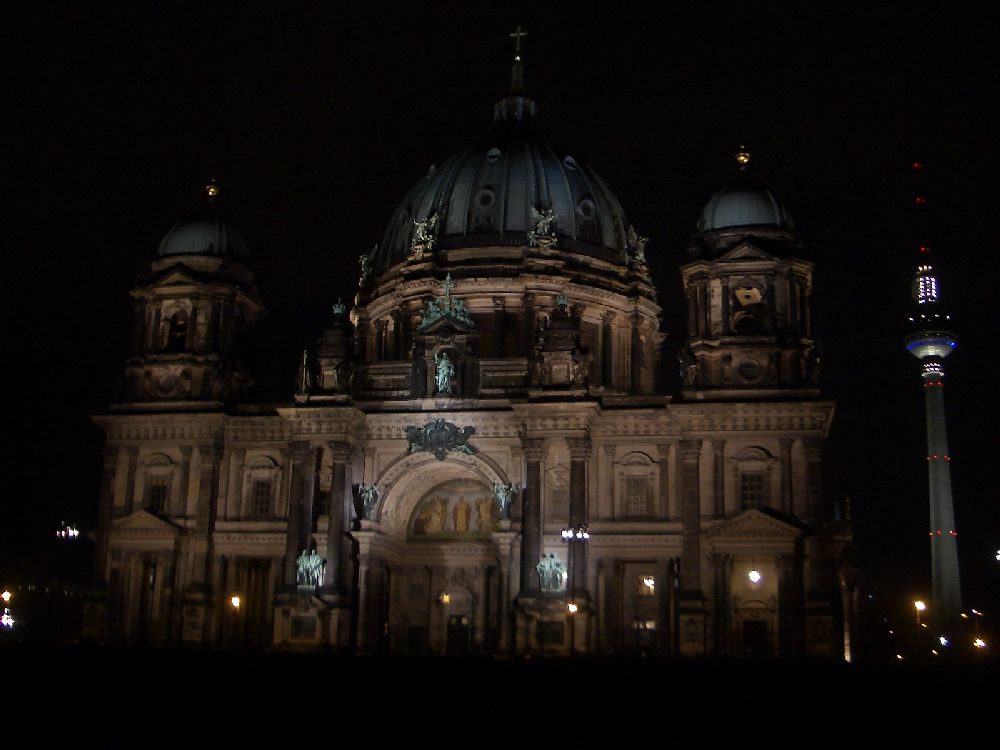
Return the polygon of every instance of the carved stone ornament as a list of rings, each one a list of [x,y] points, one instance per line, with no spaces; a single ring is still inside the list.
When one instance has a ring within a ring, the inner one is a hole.
[[[498,507],[501,520],[510,520],[510,512],[513,498],[516,493],[518,488],[514,483],[508,485],[498,484],[494,484],[494,497]]]
[[[432,452],[437,460],[443,460],[448,452],[466,453],[470,455],[474,453],[473,447],[468,444],[468,440],[475,432],[475,427],[458,428],[455,424],[442,419],[435,419],[420,427],[412,426],[406,427],[406,434],[409,445],[409,454],[425,451]]]
[[[370,260],[372,256],[376,253],[378,247],[377,243],[370,254],[363,254],[359,256],[360,271],[359,286],[363,286],[371,275],[372,268]]]
[[[297,583],[301,586],[316,586],[320,585],[323,569],[325,562],[317,553],[315,550],[309,551],[303,549],[296,561],[297,567]]]
[[[555,246],[557,239],[553,230],[553,226],[559,218],[551,207],[538,209],[533,206],[531,210],[532,226],[528,233],[529,245],[533,247],[549,248]]]
[[[429,301],[421,314],[421,320],[416,329],[418,333],[422,332],[436,322],[445,318],[449,318],[464,327],[469,328],[474,327],[474,323],[469,315],[464,301],[451,296],[451,291],[454,287],[449,273],[444,282],[444,295],[436,297],[433,301]]]
[[[546,592],[557,592],[563,589],[567,578],[567,572],[565,566],[553,554],[543,555],[536,567],[539,579],[539,586],[541,591]]]
[[[422,220],[414,220],[414,229],[411,240],[410,251],[410,258],[418,260],[422,258],[425,252],[432,252],[436,243],[436,238],[437,214],[433,213]]]
[[[627,230],[626,245],[626,256],[629,267],[638,270],[645,270],[647,266],[644,249],[648,241],[647,237],[639,236],[634,227],[630,225]]]
[[[379,490],[374,484],[368,485],[354,485],[355,496],[354,498],[355,508],[358,518],[365,520],[374,520],[373,515],[380,496]]]

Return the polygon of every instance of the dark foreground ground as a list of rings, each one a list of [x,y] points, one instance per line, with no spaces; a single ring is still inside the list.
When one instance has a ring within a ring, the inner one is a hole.
[[[1000,705],[1000,664],[855,666],[831,663],[589,660],[466,660],[121,649],[101,647],[8,645],[0,648],[4,738],[23,737],[21,745],[47,747],[67,741],[83,747],[199,747],[221,743],[234,747],[538,747],[545,746],[620,747],[625,743],[664,747],[928,747],[995,746]]]

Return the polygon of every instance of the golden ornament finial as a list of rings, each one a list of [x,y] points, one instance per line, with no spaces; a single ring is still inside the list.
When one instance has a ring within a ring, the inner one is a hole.
[[[735,156],[735,158],[741,169],[745,169],[750,161],[750,155],[743,145],[739,146],[739,150]]]
[[[219,192],[219,187],[213,177],[205,187],[205,191],[208,198],[211,203],[214,199],[218,196]]]

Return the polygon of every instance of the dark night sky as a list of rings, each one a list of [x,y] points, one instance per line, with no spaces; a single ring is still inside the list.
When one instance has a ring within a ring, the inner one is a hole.
[[[823,390],[838,403],[826,460],[828,492],[851,499],[869,586],[900,597],[929,592],[925,444],[919,366],[901,346],[914,253],[910,161],[927,163],[931,245],[962,344],[948,364],[947,404],[960,549],[967,600],[978,607],[1000,584],[994,552],[1000,545],[1000,521],[992,472],[1000,457],[989,429],[1000,418],[993,383],[998,343],[986,333],[996,276],[996,16],[959,9],[924,14],[913,3],[858,15],[832,4],[807,12],[761,3],[748,12],[608,9],[590,16],[586,4],[497,4],[485,10],[472,3],[383,4],[206,2],[164,10],[32,2],[7,4],[0,11],[6,76],[3,173],[8,192],[3,330],[9,402],[17,414],[9,439],[2,519],[5,541],[41,539],[63,515],[90,525],[95,517],[101,440],[88,415],[105,408],[114,371],[124,357],[130,313],[129,288],[175,220],[199,208],[208,176],[222,184],[221,211],[248,236],[269,315],[259,327],[254,363],[267,391],[288,399],[297,353],[317,336],[331,303],[355,292],[358,256],[377,242],[397,203],[429,165],[482,138],[495,100],[506,90],[511,46],[507,35],[518,22],[526,27],[527,91],[536,99],[547,140],[590,162],[619,197],[631,221],[651,239],[648,249],[668,332],[682,332],[678,266],[702,205],[734,175],[733,152],[744,143],[754,156],[752,171],[786,203],[816,264],[813,323],[825,349]]]

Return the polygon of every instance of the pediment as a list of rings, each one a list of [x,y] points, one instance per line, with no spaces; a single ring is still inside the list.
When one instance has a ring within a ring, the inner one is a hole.
[[[465,323],[449,315],[445,315],[427,326],[420,331],[421,334],[429,336],[444,333],[467,333],[471,331],[472,327]]]
[[[793,540],[803,535],[803,528],[776,516],[758,510],[750,509],[730,518],[705,532],[705,538],[715,541],[748,541],[746,540],[785,542]]]
[[[175,267],[170,269],[161,276],[152,282],[151,286],[158,288],[173,286],[186,286],[198,283],[198,280],[183,267]]]
[[[111,521],[111,535],[155,537],[174,537],[183,530],[178,526],[148,511],[141,509],[128,516]]]
[[[745,260],[775,260],[774,256],[770,255],[754,245],[748,242],[742,242],[719,258],[722,261]]]

